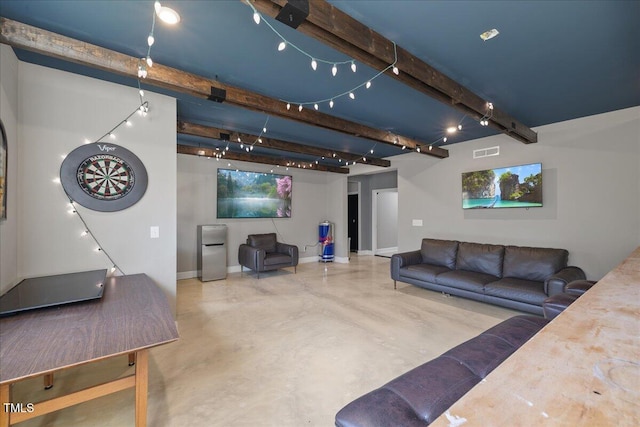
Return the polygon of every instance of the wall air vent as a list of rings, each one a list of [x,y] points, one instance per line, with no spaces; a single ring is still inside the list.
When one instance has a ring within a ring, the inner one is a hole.
[[[491,147],[482,149],[478,149],[473,151],[473,159],[477,159],[487,157],[494,156],[498,156],[499,154],[499,146],[494,146],[496,147]]]

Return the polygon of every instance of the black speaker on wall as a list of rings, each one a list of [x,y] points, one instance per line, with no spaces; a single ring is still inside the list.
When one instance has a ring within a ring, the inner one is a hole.
[[[276,17],[277,20],[295,29],[309,16],[309,4],[308,0],[289,0]]]
[[[206,99],[216,102],[221,103],[225,101],[226,97],[226,91],[225,89],[221,89],[211,86],[211,95]]]

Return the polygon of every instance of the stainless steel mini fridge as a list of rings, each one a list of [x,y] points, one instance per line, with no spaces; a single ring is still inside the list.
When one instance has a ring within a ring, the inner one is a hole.
[[[227,227],[225,224],[214,224],[210,225],[197,225],[197,243],[198,249],[197,270],[198,278],[202,281],[207,281],[225,279],[227,274],[227,249],[226,245]]]

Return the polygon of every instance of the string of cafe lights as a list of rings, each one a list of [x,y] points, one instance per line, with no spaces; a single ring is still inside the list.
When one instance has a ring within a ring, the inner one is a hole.
[[[73,199],[62,186],[64,192],[69,201],[69,214],[76,215],[82,221],[83,229],[79,236],[83,238],[90,236],[96,245],[95,252],[104,254],[112,265],[110,269],[111,273],[118,271],[122,274],[126,274],[117,264],[97,238],[76,206],[76,203]],[[85,144],[104,142],[105,139],[112,140],[116,139],[116,130],[123,126],[128,127],[133,126],[132,118],[136,113],[142,117],[146,117],[149,110],[149,105],[147,101],[143,101],[139,106],[107,132],[94,141],[87,139],[83,140]],[[55,183],[60,184],[60,177],[54,179]],[[63,159],[67,156],[63,155]]]
[[[132,118],[136,113],[145,118],[149,110],[149,102],[144,100],[144,92],[141,86],[141,80],[147,77],[148,72],[147,67],[151,68],[153,64],[151,57],[151,48],[155,41],[154,32],[155,28],[156,16],[167,23],[172,24],[179,22],[180,18],[176,12],[169,8],[163,7],[159,2],[155,2],[151,30],[147,39],[147,55],[139,60],[137,72],[137,83],[139,99],[139,105],[129,114],[108,131],[93,142],[98,143],[106,139],[112,140],[116,139],[116,130],[123,126],[128,127],[132,126]],[[63,190],[69,201],[69,213],[78,217],[83,225],[83,230],[80,234],[81,238],[91,237],[96,245],[95,252],[104,254],[112,265],[110,272],[113,273],[117,271],[124,275],[126,274],[118,265],[100,242],[95,234],[91,229],[77,207],[76,203],[63,187]],[[88,138],[83,141],[86,144],[92,143]],[[57,178],[53,180],[60,185],[60,178]],[[63,160],[67,156],[62,156]]]
[[[287,39],[272,26],[270,22],[262,17],[249,0],[245,0],[246,4],[252,9],[254,22],[258,25],[262,22],[280,39],[277,49],[283,51],[290,46],[309,59],[312,70],[315,71],[318,69],[318,64],[324,64],[331,65],[331,74],[335,77],[338,73],[338,66],[348,65],[352,72],[357,72],[357,66],[355,60],[351,59],[342,61],[334,61],[320,58],[309,53]],[[356,97],[355,92],[363,87],[367,89],[371,88],[373,80],[374,80],[389,70],[392,70],[394,74],[399,75],[399,70],[396,65],[397,61],[397,50],[395,42],[394,45],[394,62],[370,78],[350,89],[327,98],[310,101],[296,101],[281,99],[281,101],[285,103],[288,111],[292,105],[297,105],[300,112],[306,106],[313,106],[314,110],[319,110],[321,104],[328,103],[329,108],[333,108],[337,99],[344,97],[348,97],[354,101]]]
[[[316,71],[319,63],[331,65],[331,74],[336,77],[339,65],[349,64],[351,69],[354,73],[358,70],[354,59],[342,61],[333,61],[319,58],[307,52],[288,40],[269,23],[255,8],[249,0],[244,1],[253,10],[253,20],[257,26],[263,21],[271,31],[279,37],[278,51],[283,51],[290,46],[305,56],[310,60],[311,68]],[[397,46],[395,42],[392,42],[394,47],[394,62],[379,72],[371,78],[356,86],[348,90],[333,96],[317,100],[299,102],[281,99],[286,105],[288,111],[292,105],[297,105],[298,111],[302,111],[305,106],[313,106],[314,110],[319,110],[320,104],[329,102],[329,108],[333,108],[336,99],[346,96],[355,101],[355,91],[363,87],[369,89],[372,85],[372,81],[392,68],[394,74],[399,75],[399,70],[397,66]],[[487,101],[487,111],[479,121],[481,126],[488,126],[493,116],[493,104]],[[415,150],[420,153],[425,147],[429,150],[439,142],[447,142],[448,137],[444,136],[429,144],[418,145]],[[446,134],[451,135],[463,129],[461,123],[456,127],[447,127]],[[366,162],[366,153],[362,157],[363,162]],[[407,148],[404,144],[401,149],[405,150]],[[373,148],[369,152],[373,155]]]

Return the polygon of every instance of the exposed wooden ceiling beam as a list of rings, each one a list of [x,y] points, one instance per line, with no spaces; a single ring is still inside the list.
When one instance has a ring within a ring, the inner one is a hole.
[[[238,137],[245,145],[256,141],[260,139],[259,147],[268,148],[287,152],[331,159],[335,157],[347,162],[353,162],[385,167],[390,167],[391,161],[387,160],[366,156],[315,147],[276,139],[263,136],[249,134],[213,127],[181,121],[178,121],[177,128],[178,133],[221,140],[228,138],[230,143],[239,144]],[[223,138],[221,134],[225,135]]]
[[[303,162],[294,162],[288,161],[282,158],[260,155],[256,155],[248,153],[239,153],[230,151],[226,151],[221,160],[231,160],[256,163],[273,165],[285,168],[293,168],[345,174],[349,174],[349,169],[345,167],[338,167],[319,164],[310,164]],[[180,154],[185,154],[203,157],[209,157],[212,159],[216,158],[216,154],[220,154],[220,152],[210,148],[197,147],[177,144],[177,152]]]
[[[478,120],[489,113],[487,101],[407,51],[325,1],[321,0],[311,0],[309,4],[309,16],[296,28],[303,33],[315,38],[341,52],[380,71],[395,61],[400,72],[397,76],[389,70],[386,74]],[[503,111],[494,106],[489,125],[524,143],[537,143],[537,133]],[[271,17],[276,17],[288,0],[250,0],[257,10]]]
[[[282,101],[243,89],[220,83],[220,82],[156,63],[149,70],[144,83],[203,98],[209,98],[212,87],[226,91],[226,103],[231,104],[270,115],[280,117],[395,146],[404,146],[411,150],[427,145],[422,142],[384,130],[374,128],[309,109],[298,110],[294,109],[288,110]],[[138,67],[140,59],[15,21],[0,17],[0,42],[15,47],[133,78],[137,78]],[[431,150],[422,150],[422,153],[440,158],[448,157],[448,150],[433,146]]]

